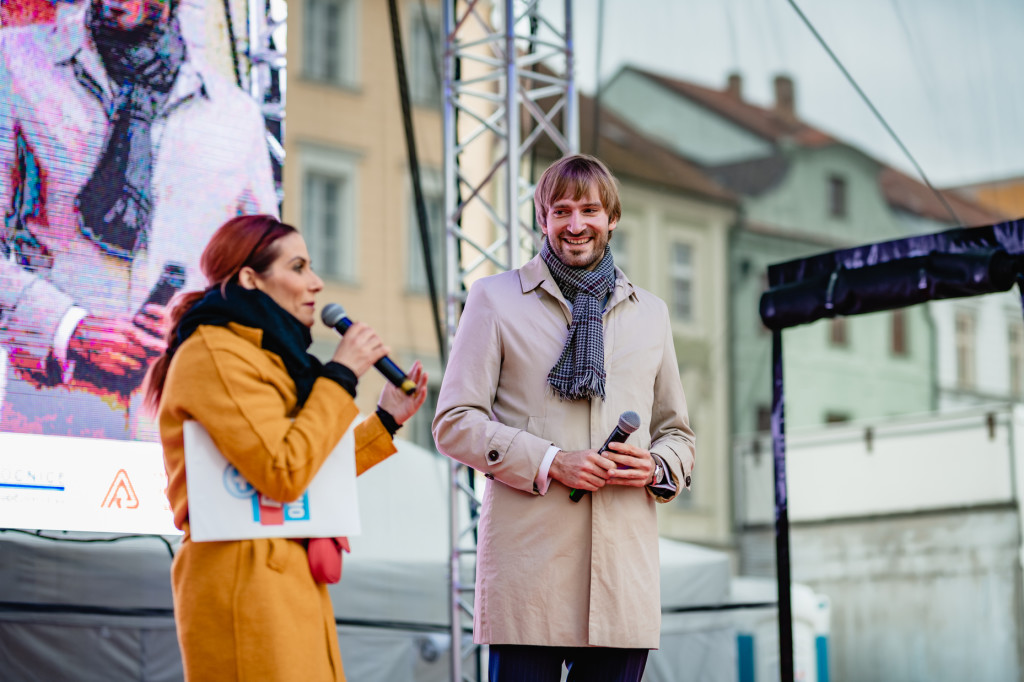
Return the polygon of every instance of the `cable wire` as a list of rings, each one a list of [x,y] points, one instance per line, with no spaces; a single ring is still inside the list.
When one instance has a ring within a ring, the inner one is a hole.
[[[871,111],[910,161],[924,182],[940,201],[953,219],[955,226],[963,224],[942,193],[936,190],[920,165],[903,142],[840,60],[798,5],[795,0],[787,0],[791,6],[849,82]]]

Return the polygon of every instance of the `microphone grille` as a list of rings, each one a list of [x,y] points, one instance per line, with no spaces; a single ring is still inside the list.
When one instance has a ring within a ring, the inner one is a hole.
[[[336,303],[328,303],[323,309],[321,313],[321,319],[324,324],[329,327],[335,327],[339,321],[345,317],[346,315],[344,308],[340,305]]]
[[[618,423],[619,429],[628,434],[635,432],[641,426],[641,418],[636,412],[629,410],[631,411],[626,411],[621,414]]]

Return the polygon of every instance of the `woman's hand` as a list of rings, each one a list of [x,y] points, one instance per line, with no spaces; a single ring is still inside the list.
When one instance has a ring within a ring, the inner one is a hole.
[[[355,322],[343,335],[333,355],[332,360],[347,367],[353,371],[357,377],[361,377],[364,373],[380,359],[389,353],[390,349],[385,346],[375,331],[365,323]]]
[[[390,414],[395,420],[400,425],[413,416],[423,404],[426,399],[428,374],[417,359],[408,375],[416,384],[416,389],[412,395],[408,395],[388,382],[381,393],[378,406]]]

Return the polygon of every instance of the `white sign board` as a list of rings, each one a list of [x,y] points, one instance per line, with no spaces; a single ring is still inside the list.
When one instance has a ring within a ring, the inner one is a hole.
[[[11,528],[175,535],[180,533],[173,525],[172,513],[165,494],[167,479],[160,445],[156,443],[29,434],[0,433],[0,527]]]
[[[357,535],[360,531],[356,484],[354,445],[354,428],[350,428],[326,460],[303,495],[294,502],[282,504],[259,494],[219,452],[209,434],[197,421],[187,421],[184,426],[184,440],[191,538],[196,542],[274,537],[328,537]]]

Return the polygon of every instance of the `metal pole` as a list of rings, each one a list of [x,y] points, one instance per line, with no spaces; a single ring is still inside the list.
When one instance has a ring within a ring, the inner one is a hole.
[[[771,419],[773,446],[775,497],[775,533],[778,597],[780,672],[781,682],[794,682],[794,670],[792,628],[791,580],[789,545],[788,496],[787,489],[785,457],[783,358],[782,330],[774,330],[772,342],[773,352],[773,397]]]
[[[508,248],[506,261],[508,270],[521,266],[519,228],[519,192],[518,188],[520,171],[520,107],[518,69],[516,58],[515,29],[515,0],[505,0],[505,39],[506,61],[505,92],[505,125],[507,158],[505,183],[506,204],[505,217],[507,228]]]

